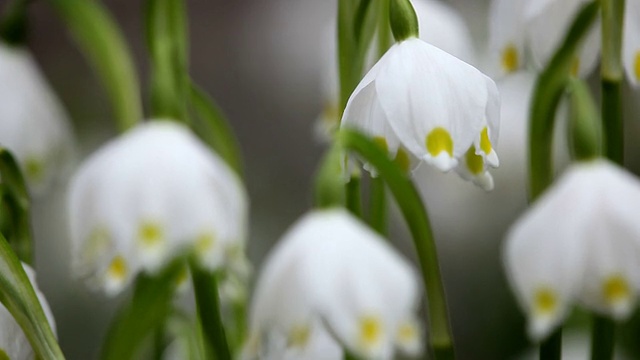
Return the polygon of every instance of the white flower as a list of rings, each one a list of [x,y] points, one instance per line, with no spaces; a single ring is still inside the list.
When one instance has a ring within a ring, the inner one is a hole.
[[[451,6],[440,1],[430,0],[413,0],[412,3],[419,21],[420,31],[420,39],[437,47],[453,55],[466,62],[474,64],[476,59],[475,51],[469,31],[461,15]],[[328,139],[339,124],[340,118],[338,72],[338,61],[336,51],[336,26],[332,23],[323,34],[322,43],[322,59],[324,63],[323,69],[322,90],[325,100],[325,107],[317,122],[316,133],[323,139]],[[375,61],[374,57],[378,50],[374,39],[366,65],[368,69]]]
[[[597,160],[572,166],[552,188],[545,193],[513,227],[508,234],[505,252],[505,262],[510,281],[524,310],[528,314],[532,338],[540,339],[546,336],[566,315],[572,304],[577,301],[592,310],[619,320],[627,318],[632,312],[640,282],[640,226],[636,219],[640,209],[640,182],[624,170],[605,160]]]
[[[159,121],[142,124],[106,145],[87,160],[74,177],[70,186],[69,203],[73,258],[73,265],[78,275],[91,278],[97,286],[112,294],[118,293],[139,271],[154,271],[184,251],[194,249],[203,266],[213,270],[228,262],[234,262],[244,245],[247,210],[247,198],[241,183],[231,169],[183,126],[168,121]]]
[[[31,360],[35,359],[35,354],[26,336],[21,328],[6,308],[0,303],[0,359],[23,360]],[[37,297],[42,307],[51,327],[55,335],[55,322],[52,313],[44,296],[39,290],[36,283],[35,272],[27,265],[23,263],[23,267],[33,287]]]
[[[15,155],[28,183],[31,192],[37,195],[43,193],[63,168],[67,166],[73,151],[72,137],[67,115],[52,90],[47,83],[27,49],[0,44],[0,146],[6,147]]]
[[[247,355],[272,356],[268,353],[271,345],[280,343],[288,351],[307,352],[317,330],[320,338],[325,330],[340,344],[364,359],[391,359],[396,346],[409,351],[419,351],[421,333],[416,318],[419,295],[418,278],[409,264],[397,254],[383,239],[344,210],[333,209],[310,212],[292,227],[266,261],[258,280],[251,312],[251,339],[248,345]]]
[[[456,167],[460,174],[488,190],[493,187],[493,180],[487,170],[487,166],[497,167],[499,163],[495,149],[499,133],[500,103],[498,91],[494,82],[472,66],[441,50],[416,38],[410,38],[394,45],[367,74],[354,91],[349,100],[342,119],[342,126],[360,130],[375,138],[386,147],[389,152],[408,168],[421,160],[431,164],[446,172]]]

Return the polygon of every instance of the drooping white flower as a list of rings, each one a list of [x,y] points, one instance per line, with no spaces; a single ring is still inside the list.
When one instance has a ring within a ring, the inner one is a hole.
[[[0,146],[6,147],[15,155],[28,183],[30,191],[34,194],[42,194],[68,164],[73,151],[72,139],[68,116],[40,71],[36,63],[27,50],[21,47],[14,47],[0,42]]]
[[[420,350],[420,329],[415,319],[419,297],[418,279],[412,268],[378,235],[343,210],[333,209],[311,212],[298,221],[288,232],[267,260],[258,280],[251,311],[251,336],[246,353],[247,357],[255,356],[268,357],[273,347],[292,353],[305,354],[312,350],[316,341],[331,349],[331,344],[324,337],[325,330],[335,341],[365,359],[392,359],[395,347],[415,352]],[[322,357],[311,357],[317,359],[326,359]]]
[[[629,80],[635,87],[640,86],[640,3],[632,0],[625,3],[625,11],[623,33],[623,63]]]
[[[463,18],[454,8],[443,2],[434,0],[413,0],[412,3],[419,21],[420,31],[420,39],[437,47],[470,64],[475,64],[476,56],[471,37]],[[338,74],[338,61],[336,51],[336,27],[334,23],[324,32],[321,44],[322,50],[323,67],[322,90],[325,101],[325,107],[317,122],[316,132],[322,138],[327,138],[338,127],[340,119]],[[368,69],[375,61],[374,56],[378,51],[374,39],[366,65]]]
[[[23,360],[31,360],[35,359],[35,354],[26,336],[20,326],[6,308],[0,303],[0,359]],[[56,329],[55,322],[52,313],[44,296],[39,290],[36,283],[35,272],[27,265],[23,263],[23,267],[33,287],[37,297],[42,307],[52,329],[55,333]]]
[[[78,275],[91,278],[97,286],[112,294],[118,293],[139,271],[155,271],[182,252],[194,250],[203,266],[213,270],[233,260],[244,245],[247,210],[247,198],[240,181],[228,166],[184,127],[173,122],[146,122],[107,144],[88,159],[73,178],[70,188],[69,205],[74,268]]]
[[[351,95],[342,119],[342,126],[363,131],[385,145],[391,156],[408,165],[424,161],[444,171],[456,168],[460,174],[488,190],[493,187],[493,181],[487,170],[488,166],[497,167],[499,163],[495,149],[499,133],[500,103],[498,91],[494,82],[472,66],[445,52],[417,38],[409,38],[394,45],[367,74]]]
[[[640,210],[640,182],[624,170],[605,160],[597,160],[572,166],[552,188],[545,193],[513,227],[508,235],[505,251],[505,263],[509,279],[524,310],[529,318],[531,336],[537,339],[543,338],[561,322],[573,303],[578,301],[590,309],[618,320],[625,319],[631,314],[638,293],[640,281],[640,227],[636,218]]]

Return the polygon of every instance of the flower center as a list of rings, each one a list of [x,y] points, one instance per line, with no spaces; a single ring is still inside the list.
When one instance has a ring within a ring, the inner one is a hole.
[[[605,301],[610,305],[614,305],[621,302],[628,300],[631,294],[629,286],[627,282],[622,275],[617,274],[612,276],[608,278],[604,281],[602,289]]]
[[[477,175],[483,172],[484,168],[484,161],[482,156],[475,154],[475,149],[472,145],[465,155],[465,159],[467,167],[471,174]]]
[[[548,288],[541,288],[536,291],[534,298],[534,311],[537,315],[546,316],[553,314],[557,309],[558,303],[557,296],[556,292],[552,289]]]
[[[380,321],[377,317],[371,316],[366,316],[360,319],[359,329],[360,335],[359,337],[361,345],[366,349],[368,349],[374,346],[379,343],[382,332],[382,325]]]
[[[197,252],[201,253],[205,253],[212,249],[215,243],[215,238],[212,233],[207,232],[200,235],[197,239],[195,244]]]
[[[484,127],[481,133],[480,140],[480,147],[483,152],[488,155],[490,154],[493,148],[490,139],[488,135],[488,128]]]
[[[138,235],[139,240],[142,245],[148,248],[154,247],[158,245],[162,242],[163,238],[163,233],[162,229],[158,224],[151,222],[146,222],[141,225],[139,230]]]
[[[292,347],[305,348],[310,338],[311,330],[309,326],[305,324],[306,325],[297,325],[292,328],[289,334],[288,339],[288,345]]]
[[[418,335],[418,331],[416,327],[413,323],[409,322],[403,322],[398,329],[397,336],[398,342],[402,344],[406,344],[411,343],[415,341]]]
[[[512,44],[508,44],[505,48],[502,53],[501,60],[503,69],[508,73],[516,71],[519,67],[519,56],[517,48]]]
[[[436,127],[427,135],[426,140],[426,147],[431,156],[435,157],[442,152],[447,152],[451,156],[453,156],[453,141],[449,132],[445,129],[441,127]]]
[[[125,260],[122,256],[118,255],[113,258],[109,266],[107,273],[109,278],[116,281],[116,282],[120,282],[125,279],[128,273],[128,267]]]

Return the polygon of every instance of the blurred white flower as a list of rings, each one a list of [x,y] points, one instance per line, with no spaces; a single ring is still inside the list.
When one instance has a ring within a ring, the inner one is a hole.
[[[494,63],[499,69],[499,73],[510,73],[524,67],[526,62],[525,55],[529,49],[533,59],[533,65],[538,68],[546,66],[568,31],[575,17],[582,6],[586,4],[589,0],[493,0],[490,12],[490,49],[493,55]],[[574,61],[572,72],[577,75],[585,76],[591,73],[597,64],[600,46],[600,26],[593,26]]]
[[[536,339],[545,338],[564,318],[574,301],[578,301],[593,311],[610,316],[617,320],[626,319],[633,310],[640,281],[640,226],[636,219],[640,209],[640,182],[624,170],[605,160],[595,160],[571,166],[557,183],[542,196],[525,215],[514,224],[507,237],[504,256],[507,274],[521,305],[529,318],[529,334]]]
[[[69,195],[70,224],[74,270],[77,275],[90,278],[94,284],[111,294],[116,294],[140,271],[153,272],[184,251],[195,251],[202,265],[212,270],[224,265],[233,265],[244,247],[247,211],[247,197],[240,181],[230,168],[216,155],[212,153],[184,126],[166,121],[156,121],[142,124],[106,145],[86,160],[72,180]]]
[[[268,258],[259,276],[251,310],[251,338],[245,350],[245,357],[270,357],[274,348],[292,354],[314,354],[319,346],[337,357],[304,357],[319,359],[340,359],[338,350],[325,334],[330,334],[336,342],[363,359],[391,359],[396,347],[414,353],[420,351],[421,331],[416,319],[419,296],[418,278],[409,264],[401,257],[379,236],[343,209],[313,211],[298,221],[287,233]]]
[[[420,33],[420,39],[435,46],[468,63],[475,64],[476,56],[471,36],[462,16],[452,7],[444,2],[433,0],[413,0],[412,3],[419,21]],[[322,84],[322,90],[325,101],[325,106],[316,124],[316,133],[323,139],[328,139],[339,124],[340,117],[339,100],[338,67],[338,61],[336,51],[336,27],[333,22],[323,33],[322,45],[322,57],[324,62]],[[371,48],[367,69],[375,62],[374,55],[377,51],[375,38]]]
[[[41,195],[69,163],[73,150],[72,136],[68,117],[54,93],[45,80],[32,56],[25,48],[15,47],[0,43],[0,120],[0,146],[6,147],[15,155],[28,183],[31,194]]]
[[[497,143],[500,117],[500,103],[498,91],[494,82],[472,66],[445,52],[417,38],[410,38],[394,45],[367,74],[351,95],[344,113],[341,126],[360,130],[375,138],[386,147],[390,154],[403,163],[407,169],[414,168],[417,161],[424,161],[445,172],[455,168],[465,178],[488,190],[493,189],[493,180],[486,166],[498,167],[499,163],[494,147]]]
[[[21,360],[31,360],[35,359],[35,354],[26,336],[21,328],[6,308],[0,303],[0,359]],[[56,329],[55,322],[52,313],[44,296],[39,290],[36,283],[35,272],[27,265],[23,263],[23,267],[32,285],[52,329],[55,335]]]

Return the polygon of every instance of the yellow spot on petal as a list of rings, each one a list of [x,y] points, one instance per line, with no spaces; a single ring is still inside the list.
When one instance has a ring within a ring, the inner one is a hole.
[[[114,257],[109,266],[107,272],[109,278],[119,281],[121,281],[125,279],[128,273],[128,267],[125,260],[122,256],[118,255],[119,256]]]
[[[425,143],[426,143],[426,147],[431,156],[436,157],[442,152],[447,152],[451,156],[453,156],[453,141],[449,132],[445,129],[441,127],[436,127],[427,135]]]
[[[409,322],[406,322],[401,324],[398,330],[397,338],[400,343],[409,343],[415,341],[418,334],[418,330],[415,325]]]
[[[608,278],[604,281],[602,290],[603,292],[604,298],[607,304],[613,305],[621,301],[627,300],[631,295],[631,293],[628,282],[626,280],[622,275],[617,274]]]
[[[304,348],[307,344],[310,338],[311,332],[311,328],[307,325],[296,325],[290,330],[288,338],[288,345],[293,347]]]
[[[201,235],[200,235],[196,241],[196,244],[195,244],[197,252],[201,253],[205,253],[212,249],[215,244],[215,238],[213,234],[211,233],[205,233]]]
[[[144,222],[140,227],[138,233],[138,238],[141,244],[145,247],[154,247],[158,245],[162,242],[164,237],[162,228],[157,223],[149,222]]]
[[[556,312],[558,304],[558,300],[556,292],[552,289],[548,288],[541,288],[536,291],[534,298],[534,311],[536,315],[547,316],[552,314]]]
[[[394,160],[395,162],[402,171],[407,172],[410,170],[410,159],[408,154],[404,149],[400,148],[399,148],[397,152],[396,156]]]
[[[501,60],[503,69],[508,73],[516,71],[520,66],[520,62],[519,57],[518,50],[513,44],[509,44],[503,49],[501,56]]]
[[[0,360],[10,360],[9,356],[8,356],[4,350],[0,348]]]
[[[44,163],[39,159],[35,157],[28,157],[24,163],[24,167],[25,175],[29,180],[37,182],[42,180],[44,176]]]
[[[375,136],[377,137],[373,137],[372,141],[383,150],[383,151],[388,152],[388,144],[385,138],[380,136]]]
[[[484,170],[484,161],[482,156],[475,154],[475,150],[472,145],[468,150],[465,156],[465,161],[468,169],[471,174],[476,175],[481,174]]]
[[[635,74],[637,80],[640,81],[640,51],[638,51],[635,56],[635,62],[634,66]]]
[[[489,137],[488,132],[488,128],[484,127],[481,133],[480,140],[480,147],[483,152],[488,155],[490,154],[493,148],[492,149],[492,144]]]
[[[577,77],[580,69],[580,59],[576,57],[575,59],[574,57],[571,67],[570,72],[572,76]]]
[[[377,317],[367,316],[360,319],[359,328],[359,336],[360,344],[366,349],[373,347],[379,343],[381,339],[382,335],[382,325],[380,321]]]

